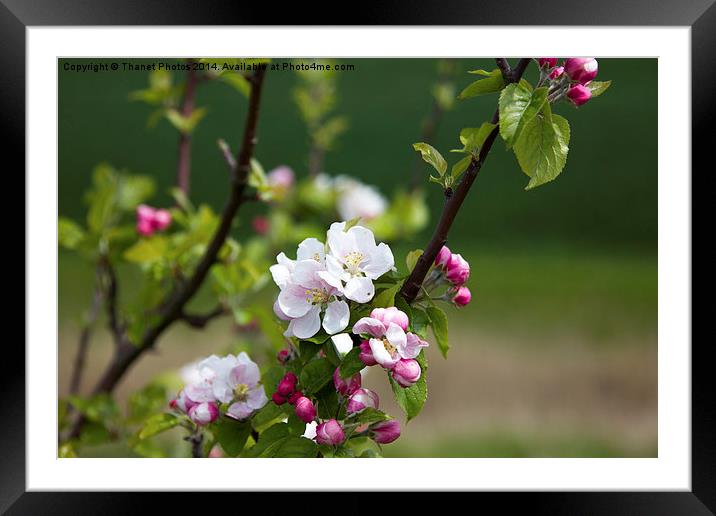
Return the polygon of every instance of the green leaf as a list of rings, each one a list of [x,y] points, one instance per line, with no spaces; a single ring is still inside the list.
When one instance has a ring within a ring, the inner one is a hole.
[[[175,109],[169,109],[164,112],[165,117],[169,120],[172,125],[183,134],[188,134],[192,133],[201,119],[206,115],[207,111],[205,108],[199,108],[192,111],[192,113],[188,116],[184,116]]]
[[[314,393],[319,390],[331,380],[335,369],[327,359],[316,359],[306,364],[300,374],[300,384],[305,393]]]
[[[129,421],[140,421],[145,420],[153,414],[160,412],[166,407],[167,401],[166,391],[165,387],[156,383],[151,383],[130,395],[128,403],[129,407]]]
[[[352,415],[346,419],[347,423],[359,425],[366,424],[372,424],[392,419],[391,417],[379,410],[368,407]]]
[[[261,432],[268,428],[273,426],[278,422],[286,418],[286,414],[284,410],[284,406],[278,406],[270,400],[266,405],[254,414],[251,419],[251,424],[256,431]],[[268,392],[274,393],[275,387],[270,387]]]
[[[341,362],[341,358],[339,356],[335,345],[331,339],[328,339],[322,346],[323,350],[327,360],[335,367],[339,366]]]
[[[261,433],[258,442],[244,453],[247,457],[273,457],[284,441],[289,435],[289,428],[287,424],[283,423],[279,423],[272,426]]]
[[[156,235],[152,237],[140,239],[123,253],[124,258],[130,262],[143,264],[147,264],[161,261],[165,256],[167,249],[167,242],[166,238],[160,235]]]
[[[412,321],[413,317],[413,309],[401,295],[396,295],[395,300],[395,307],[404,312],[408,317],[409,321]]]
[[[75,249],[84,238],[85,234],[82,228],[76,222],[64,217],[59,217],[58,222],[58,242],[60,246],[69,249]]]
[[[318,452],[318,446],[314,441],[303,437],[299,437],[291,436],[283,440],[275,451],[273,455],[261,455],[264,456],[271,456],[285,458],[315,458]]]
[[[385,308],[389,307],[394,306],[395,302],[395,296],[401,288],[401,284],[396,284],[382,291],[375,296],[371,304],[375,308]]]
[[[436,306],[430,306],[426,309],[431,321],[431,326],[440,350],[445,359],[447,357],[449,348],[448,337],[448,320],[447,316],[443,310]]]
[[[457,97],[462,100],[499,91],[503,88],[505,84],[501,71],[497,69],[492,70],[494,71],[488,72],[481,70],[470,71],[469,73],[482,75],[486,77],[485,79],[481,79],[474,82],[467,86]]]
[[[69,400],[71,404],[91,421],[99,423],[104,425],[118,419],[119,415],[119,409],[115,401],[107,393],[101,393],[88,398],[82,398],[78,396],[70,396]]]
[[[505,141],[510,149],[518,139],[524,127],[540,113],[547,100],[548,88],[542,87],[532,91],[528,83],[523,80],[518,84],[510,84],[500,93],[499,106],[499,122],[500,134]]]
[[[427,337],[427,329],[431,322],[430,318],[426,312],[422,309],[418,307],[411,307],[412,313],[409,317],[410,322],[411,330],[425,340]]]
[[[423,253],[423,249],[416,249],[409,252],[406,256],[406,262],[408,273],[411,273],[417,263],[418,260]]]
[[[591,91],[592,97],[597,97],[604,93],[610,86],[612,81],[592,81],[585,86]]]
[[[489,122],[485,122],[478,128],[464,128],[461,130],[459,138],[464,147],[460,152],[472,153],[475,154],[483,145],[488,136],[492,133],[496,125]]]
[[[302,339],[304,341],[320,345],[327,341],[330,337],[322,328],[317,334],[310,338]]]
[[[239,73],[231,72],[227,72],[220,75],[219,78],[221,81],[229,85],[238,91],[248,99],[251,87],[251,86],[248,80],[244,76]]]
[[[569,125],[566,119],[552,114],[548,102],[543,107],[543,112],[536,116],[526,125],[514,146],[514,151],[523,172],[531,178],[526,188],[528,190],[553,180],[560,174],[566,163],[570,133]]]
[[[394,381],[391,376],[390,381],[394,396],[397,403],[403,411],[409,421],[419,414],[427,398],[427,385],[426,380],[427,362],[424,356],[424,351],[421,351],[417,359],[421,367],[421,377],[416,383],[406,389],[402,387]]]
[[[413,148],[420,153],[423,160],[432,166],[439,174],[441,178],[444,175],[447,169],[447,163],[438,150],[426,143],[419,142],[413,144]]]
[[[229,418],[221,418],[211,426],[215,437],[228,456],[237,457],[242,451],[251,432],[251,424],[248,422],[241,422],[233,420]]]
[[[319,418],[326,419],[335,418],[338,411],[338,395],[333,384],[329,383],[324,386],[320,391],[315,394],[317,414]]]
[[[361,348],[356,346],[349,351],[344,357],[340,365],[340,375],[343,379],[347,379],[357,373],[365,367],[365,364],[359,358]]]
[[[467,155],[457,162],[453,166],[451,170],[451,174],[454,180],[457,180],[465,171],[469,166],[472,160],[472,155]]]
[[[150,417],[145,423],[138,435],[139,439],[145,439],[170,429],[178,425],[181,421],[179,417],[170,413],[163,413]]]

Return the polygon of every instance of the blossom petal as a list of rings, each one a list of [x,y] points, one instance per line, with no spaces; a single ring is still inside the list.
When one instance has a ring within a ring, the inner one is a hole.
[[[320,278],[317,276],[317,272],[326,269],[323,265],[311,259],[298,261],[292,275],[292,281],[297,284],[309,288],[322,288],[324,285]]]
[[[327,233],[327,242],[331,252],[338,260],[342,261],[347,254],[355,250],[354,240],[344,231],[345,226],[345,222],[336,223],[332,223]]]
[[[373,298],[375,291],[372,280],[366,277],[352,277],[346,284],[344,288],[344,295],[349,299],[361,303],[366,303]]]
[[[262,408],[269,401],[265,393],[264,386],[260,385],[249,391],[246,402],[249,407],[255,410]]]
[[[332,342],[336,349],[338,355],[342,357],[350,351],[353,347],[353,341],[349,333],[341,333],[331,337]]]
[[[185,386],[184,391],[186,396],[192,401],[198,403],[214,401],[212,386],[208,382],[203,382],[199,384],[190,384]]]
[[[350,312],[348,304],[342,300],[336,300],[328,304],[323,319],[323,327],[330,336],[344,330],[348,324],[350,316]]]
[[[215,399],[223,403],[227,403],[231,401],[233,397],[233,390],[232,386],[228,383],[228,378],[224,377],[217,377],[212,384],[212,388]]]
[[[408,359],[412,359],[416,358],[419,354],[421,349],[429,346],[429,343],[423,340],[419,337],[413,333],[406,333],[406,345],[398,347],[398,351],[402,358]]]
[[[245,384],[250,387],[256,386],[260,379],[260,372],[257,364],[252,362],[248,363],[243,363],[232,369],[229,375],[229,382],[231,386],[235,387],[240,384]]]
[[[385,335],[389,343],[398,349],[402,349],[405,348],[407,340],[406,334],[402,328],[396,324],[391,322],[388,326]]]
[[[382,322],[377,319],[369,317],[363,317],[354,324],[352,331],[355,334],[369,334],[375,337],[380,337],[385,336],[386,328]]]
[[[282,311],[279,304],[278,299],[274,302],[273,306],[273,310],[276,316],[280,319],[284,321],[288,321],[292,319]]]
[[[297,258],[299,261],[304,260],[313,260],[319,263],[323,263],[325,260],[325,244],[314,238],[307,238],[298,245]]]
[[[390,248],[384,243],[380,243],[370,256],[370,259],[368,263],[361,267],[361,269],[368,278],[376,279],[394,268],[394,257]]]
[[[343,286],[340,278],[327,271],[318,271],[317,273],[318,277],[331,287],[342,293],[343,289]]]
[[[279,288],[284,289],[285,285],[289,283],[291,274],[288,268],[282,265],[275,264],[270,267],[269,270],[272,276],[273,280]]]
[[[240,420],[247,419],[252,414],[254,410],[245,402],[236,402],[231,404],[227,410],[227,415]]]
[[[354,226],[348,230],[348,234],[354,241],[356,246],[356,250],[365,256],[370,256],[375,251],[376,245],[374,235],[372,231],[362,226]]]
[[[306,288],[296,284],[290,283],[279,294],[278,299],[279,307],[283,313],[292,318],[303,317],[313,306],[308,300],[306,292]]]
[[[314,336],[319,330],[321,325],[320,316],[320,307],[317,305],[311,308],[304,316],[292,320],[289,326],[289,329],[295,337],[302,339],[306,339]]]
[[[392,356],[385,347],[383,341],[379,339],[370,339],[369,344],[374,357],[378,364],[387,369],[392,369],[401,357],[398,355]]]

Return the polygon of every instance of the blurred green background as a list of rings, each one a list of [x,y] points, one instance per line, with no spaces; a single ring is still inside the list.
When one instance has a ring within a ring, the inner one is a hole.
[[[556,181],[531,191],[522,191],[528,179],[498,140],[451,231],[449,246],[471,261],[473,303],[450,314],[451,353],[445,362],[434,347],[429,350],[429,397],[423,413],[405,428],[402,439],[384,448],[387,456],[657,456],[657,59],[599,59],[599,80],[613,80],[610,90],[577,110],[563,103],[554,110],[569,119],[572,131],[567,167]],[[73,59],[59,61],[59,215],[84,218],[83,193],[90,184],[92,168],[101,161],[156,178],[160,194],[153,205],[168,205],[175,174],[177,133],[165,120],[150,130],[145,124],[152,108],[128,99],[129,92],[147,87],[147,72],[114,72],[80,73],[63,70],[62,62],[88,62]],[[420,140],[420,126],[432,106],[431,88],[437,77],[436,59],[349,59],[354,71],[340,72],[337,113],[347,116],[351,127],[327,157],[324,169],[331,174],[346,174],[375,185],[387,196],[410,179],[416,158],[411,143]],[[221,209],[227,193],[227,170],[215,141],[222,137],[237,149],[247,101],[233,89],[215,81],[200,85],[196,103],[210,110],[193,137],[192,198]],[[281,164],[291,165],[299,176],[306,175],[309,138],[289,92],[298,83],[295,72],[269,72],[266,80],[256,156],[267,170]],[[121,400],[158,372],[177,367],[226,346],[233,338],[223,321],[202,334],[176,327],[161,340],[158,350],[135,366],[117,390]],[[59,256],[60,356],[60,395],[66,394],[71,360],[75,350],[81,313],[91,297],[92,267],[61,251]],[[474,127],[491,118],[498,98],[494,95],[461,101],[443,117],[433,145],[445,154],[457,145],[461,127]],[[99,331],[93,344],[85,387],[98,375],[111,350],[108,336]],[[401,250],[424,246],[442,204],[441,191],[426,181],[432,220],[425,232]],[[492,59],[462,59],[455,80],[458,91],[472,81],[466,70],[495,67]],[[386,409],[397,415],[385,381],[370,373],[365,383],[379,392]],[[240,238],[252,216],[266,207],[243,207],[235,234]],[[534,78],[537,69],[532,64],[528,76]]]

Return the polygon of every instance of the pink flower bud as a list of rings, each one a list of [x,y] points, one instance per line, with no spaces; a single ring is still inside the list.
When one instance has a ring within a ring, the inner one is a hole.
[[[291,356],[291,351],[288,349],[281,349],[277,354],[277,359],[279,363],[284,364],[288,362],[290,360]]]
[[[360,388],[353,393],[349,398],[347,404],[346,409],[349,414],[361,411],[366,408],[372,408],[377,409],[379,406],[379,396],[374,392],[364,388]]]
[[[470,267],[468,262],[459,254],[453,254],[448,262],[446,275],[448,280],[454,285],[459,287],[465,284],[469,277],[470,273]]]
[[[282,396],[277,392],[275,392],[272,396],[272,398],[273,402],[277,405],[283,405],[287,401],[286,397]]]
[[[368,340],[363,340],[360,345],[360,350],[359,359],[367,366],[372,366],[378,364],[374,357]]]
[[[592,58],[570,58],[565,61],[564,69],[571,79],[583,85],[587,84],[595,78],[598,72],[598,64],[596,59]]]
[[[449,261],[452,255],[450,250],[447,246],[443,246],[438,253],[434,262],[436,266],[441,267],[447,267]]]
[[[270,186],[282,189],[288,189],[294,184],[294,171],[289,166],[280,166],[270,171],[267,175],[267,179]]]
[[[333,446],[341,444],[345,439],[345,435],[340,423],[334,419],[331,419],[318,425],[316,429],[316,441],[320,444]]]
[[[395,307],[390,307],[388,308],[377,308],[373,309],[370,315],[371,318],[381,321],[387,329],[391,322],[396,324],[401,327],[404,331],[408,329],[409,323],[408,315]]]
[[[561,76],[564,72],[564,67],[560,66],[561,67],[556,67],[550,72],[549,77],[549,78],[553,80],[556,79]]]
[[[457,290],[457,292],[452,299],[452,301],[455,305],[460,307],[465,306],[470,303],[471,299],[471,292],[467,287],[463,286]]]
[[[216,420],[219,414],[218,406],[213,402],[204,402],[193,406],[188,410],[188,415],[192,421],[198,425],[203,425],[208,424]]]
[[[387,444],[392,442],[399,438],[401,430],[399,422],[392,418],[391,420],[379,423],[373,426],[371,430],[374,441],[380,444]]]
[[[216,444],[218,445],[214,445],[209,453],[208,457],[211,458],[224,458],[225,454],[223,450],[220,445]]]
[[[287,380],[293,384],[294,385],[298,382],[298,378],[294,373],[289,371],[290,372],[286,372],[283,378]]]
[[[139,234],[143,236],[150,236],[154,231],[151,220],[139,220],[136,225],[136,229]]]
[[[538,58],[538,63],[540,67],[544,67],[549,68],[555,67],[557,63],[558,58],[546,58],[542,57],[544,58]]]
[[[298,390],[294,392],[288,397],[288,401],[290,405],[295,405],[296,401],[302,397],[303,397],[303,394],[301,390]]]
[[[176,408],[180,410],[186,414],[191,408],[197,404],[187,396],[184,390],[181,390],[176,399],[172,400],[170,404],[170,408]]]
[[[295,387],[295,383],[288,379],[284,377],[279,383],[277,388],[276,393],[284,397],[288,397],[293,392]]]
[[[261,216],[257,216],[252,219],[252,227],[257,234],[261,235],[265,235],[269,231],[270,227],[270,223],[267,217]]]
[[[310,399],[306,397],[300,397],[295,403],[295,410],[296,414],[300,419],[306,423],[310,423],[315,419],[316,415],[316,410],[314,405]]]
[[[154,214],[153,224],[155,229],[159,231],[162,231],[168,227],[171,223],[171,212],[165,209],[157,209]]]
[[[396,363],[390,374],[391,374],[394,380],[402,387],[409,387],[419,380],[421,373],[421,368],[417,361],[413,359],[402,359]]]
[[[337,392],[344,396],[348,396],[361,387],[361,376],[359,372],[355,374],[346,380],[341,377],[340,372],[340,368],[336,368],[333,375],[334,385]]]
[[[580,106],[584,104],[589,101],[592,95],[591,90],[587,87],[578,83],[567,92],[567,96],[576,106]]]

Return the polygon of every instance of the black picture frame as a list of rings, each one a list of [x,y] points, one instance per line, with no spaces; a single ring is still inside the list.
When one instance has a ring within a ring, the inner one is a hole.
[[[627,2],[612,0],[579,3],[563,0],[549,2],[493,0],[482,1],[365,3],[350,13],[315,5],[315,15],[299,6],[300,15],[268,3],[213,2],[146,0],[62,0],[0,0],[0,68],[2,75],[0,109],[3,155],[18,157],[17,169],[25,166],[25,31],[28,26],[61,25],[197,25],[296,24],[302,17],[308,24],[361,25],[556,25],[691,26],[692,74],[692,169],[703,173],[691,175],[693,193],[714,191],[713,161],[707,155],[713,145],[711,128],[716,110],[713,85],[716,76],[716,6],[713,0],[634,0]],[[627,492],[479,494],[499,502],[504,509],[522,506],[537,514],[713,514],[716,510],[716,423],[715,382],[708,357],[713,338],[692,339],[692,490],[688,492]],[[0,426],[0,510],[15,514],[127,513],[145,506],[146,497],[116,493],[51,493],[25,492],[25,354],[22,347],[5,345],[5,364],[13,364],[0,377],[3,417]],[[698,253],[694,237],[699,230],[709,232],[710,213],[697,211],[692,194],[692,278],[706,278],[706,263],[713,263],[714,254],[704,243]],[[696,304],[696,290],[705,290],[705,284],[692,282],[692,335],[696,336],[696,315],[710,309],[714,303]],[[164,496],[168,503],[185,503],[181,496]]]

